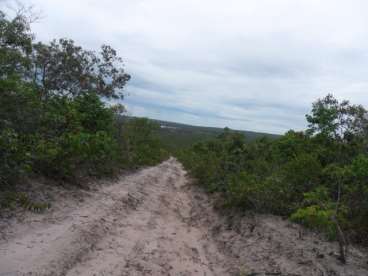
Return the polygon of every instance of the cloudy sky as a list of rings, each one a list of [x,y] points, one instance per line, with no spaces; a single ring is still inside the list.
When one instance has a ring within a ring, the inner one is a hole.
[[[32,4],[43,13],[43,18],[32,27],[39,40],[48,41],[54,38],[66,37],[74,39],[78,44],[90,49],[97,49],[103,42],[116,48],[125,61],[126,69],[133,77],[126,89],[127,96],[124,103],[132,115],[148,117],[191,124],[280,133],[292,128],[297,130],[305,128],[305,115],[315,99],[331,92],[339,99],[343,98],[368,106],[368,66],[368,1],[348,0],[176,0],[24,0],[25,5]]]

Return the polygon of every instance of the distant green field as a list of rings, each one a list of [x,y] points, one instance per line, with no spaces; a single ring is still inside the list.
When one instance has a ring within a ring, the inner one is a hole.
[[[160,128],[158,134],[163,142],[169,149],[174,149],[181,148],[190,146],[198,142],[205,141],[213,138],[217,136],[223,132],[222,128],[209,127],[195,126],[178,123],[156,120],[152,120],[159,124]],[[265,137],[272,139],[275,139],[279,137],[279,135],[256,132],[248,131],[233,130],[233,131],[241,133],[245,135],[246,139],[250,141],[258,138]]]

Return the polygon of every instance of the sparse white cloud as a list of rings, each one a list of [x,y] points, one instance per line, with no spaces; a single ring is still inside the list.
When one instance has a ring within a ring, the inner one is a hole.
[[[340,99],[344,98],[368,106],[366,68],[368,61],[368,2],[361,0],[297,0],[229,0],[225,1],[211,0],[196,1],[192,0],[107,0],[103,1],[89,0],[82,1],[58,0],[23,0],[24,4],[33,4],[44,13],[43,19],[32,27],[39,39],[45,41],[61,37],[69,37],[87,48],[97,49],[100,44],[107,43],[116,48],[125,61],[127,70],[133,77],[127,89],[126,103],[132,114],[187,123],[281,133],[291,128],[302,130],[305,126],[304,114],[309,110],[312,101],[332,91]]]

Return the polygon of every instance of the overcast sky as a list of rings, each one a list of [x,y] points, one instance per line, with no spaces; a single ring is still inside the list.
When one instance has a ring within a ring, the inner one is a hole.
[[[124,103],[132,115],[148,117],[191,124],[280,133],[292,128],[299,130],[305,127],[305,116],[314,100],[330,92],[340,99],[346,99],[368,106],[368,46],[368,1],[350,0],[229,0],[223,1],[209,0],[23,0],[24,4],[34,4],[37,9],[42,11],[43,18],[32,26],[38,40],[48,41],[54,38],[69,37],[86,48],[97,49],[103,43],[113,45],[125,61],[126,71],[132,75],[132,79],[125,89],[127,96]]]

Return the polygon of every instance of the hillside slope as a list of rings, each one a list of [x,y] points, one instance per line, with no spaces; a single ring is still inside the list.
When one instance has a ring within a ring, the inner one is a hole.
[[[175,149],[178,147],[186,147],[191,146],[196,143],[206,141],[214,138],[223,133],[224,129],[222,128],[208,127],[200,126],[196,126],[172,122],[156,120],[150,119],[160,125],[160,129],[158,133],[160,138],[166,146],[170,149]],[[256,132],[251,131],[231,130],[234,132],[240,133],[244,135],[248,141],[251,141],[259,138],[266,137],[270,139],[275,139],[279,137],[279,135],[266,133]]]

